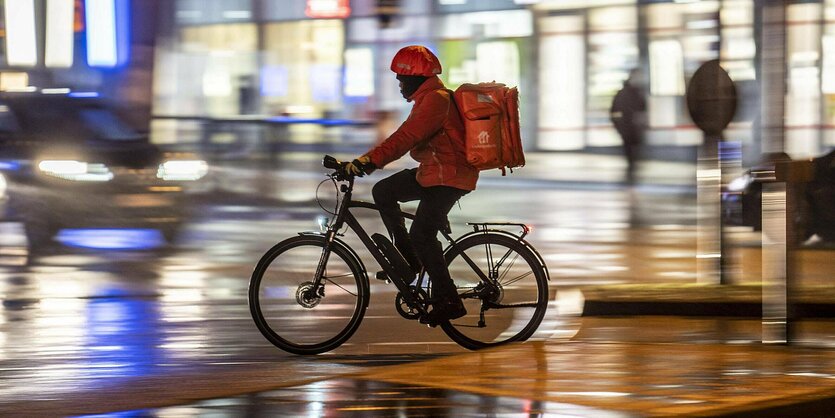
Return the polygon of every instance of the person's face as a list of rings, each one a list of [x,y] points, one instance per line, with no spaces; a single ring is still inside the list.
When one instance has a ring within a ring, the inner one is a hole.
[[[403,81],[398,79],[398,84],[401,95],[404,99],[408,100],[408,98],[405,92],[404,91],[404,85]]]

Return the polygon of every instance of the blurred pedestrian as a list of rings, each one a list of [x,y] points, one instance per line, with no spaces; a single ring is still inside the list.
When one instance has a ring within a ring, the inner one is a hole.
[[[629,77],[624,81],[623,86],[614,97],[610,110],[610,118],[622,141],[623,151],[627,164],[625,179],[627,183],[631,185],[635,183],[635,175],[637,162],[640,157],[646,126],[646,103],[640,80],[640,70],[634,69],[629,72]]]

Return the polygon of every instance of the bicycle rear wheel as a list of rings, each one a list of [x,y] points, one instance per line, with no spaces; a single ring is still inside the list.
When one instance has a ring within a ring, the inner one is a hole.
[[[324,236],[306,235],[291,238],[281,242],[266,252],[257,265],[252,275],[249,288],[249,303],[252,316],[259,330],[272,343],[283,350],[297,354],[318,354],[334,349],[349,339],[359,326],[368,305],[369,287],[361,266],[346,247],[336,244],[332,246],[321,282],[322,287],[314,288],[314,277],[326,243]]]
[[[548,287],[546,271],[536,254],[518,240],[507,235],[494,233],[472,235],[458,242],[449,249],[445,255],[449,269],[467,310],[467,316],[441,324],[444,331],[451,339],[463,347],[473,350],[516,341],[524,341],[534,333],[544,317],[548,302]]]

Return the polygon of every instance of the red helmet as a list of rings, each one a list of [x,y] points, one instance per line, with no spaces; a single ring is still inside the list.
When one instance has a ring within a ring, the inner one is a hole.
[[[442,67],[437,57],[426,47],[417,45],[412,45],[403,48],[398,51],[394,57],[391,64],[391,70],[400,75],[422,76],[429,77],[442,73]]]

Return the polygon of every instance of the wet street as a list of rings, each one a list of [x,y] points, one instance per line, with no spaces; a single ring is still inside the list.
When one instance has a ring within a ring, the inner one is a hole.
[[[441,354],[466,352],[449,340],[443,332],[400,318],[394,309],[394,287],[372,279],[371,304],[359,331],[342,348],[318,357],[300,357],[281,352],[261,336],[251,320],[245,296],[250,274],[259,257],[273,244],[300,231],[316,230],[316,217],[324,213],[314,199],[322,175],[282,169],[264,174],[251,186],[260,190],[257,198],[242,183],[240,195],[218,189],[194,198],[195,213],[174,245],[166,246],[154,234],[138,238],[120,230],[100,231],[91,239],[66,231],[59,237],[62,243],[28,256],[19,224],[4,222],[0,290],[3,300],[0,321],[0,415],[75,415],[161,407],[300,384],[378,366],[428,359]],[[598,284],[693,281],[695,250],[695,195],[674,188],[640,187],[632,191],[616,187],[580,187],[517,179],[486,178],[477,191],[465,197],[449,216],[455,235],[467,232],[466,221],[518,221],[534,226],[529,240],[542,253],[551,274],[551,308],[535,339],[566,340],[579,332],[582,298],[579,286]],[[373,274],[377,266],[350,231],[343,239],[357,250]],[[326,182],[318,190],[324,208],[333,208],[334,187]],[[370,230],[380,230],[382,225],[370,211],[359,219]],[[368,199],[373,178],[360,180],[356,196]],[[84,247],[89,242],[113,242],[116,249],[99,250]],[[235,173],[220,171],[225,182],[234,180]],[[145,248],[122,249],[141,242]]]

